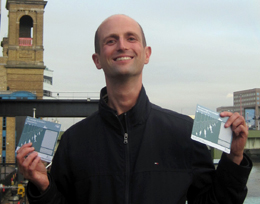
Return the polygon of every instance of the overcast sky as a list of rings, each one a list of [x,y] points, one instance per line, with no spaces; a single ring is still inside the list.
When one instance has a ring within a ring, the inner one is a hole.
[[[137,20],[143,27],[148,45],[152,47],[152,53],[150,61],[144,68],[143,82],[150,100],[160,106],[194,116],[196,103],[216,111],[216,107],[233,105],[232,92],[260,87],[260,0],[254,0],[171,0],[149,1],[141,0],[123,1],[113,0],[107,1],[97,0],[93,1],[79,0],[75,1],[63,0],[49,0],[45,8],[44,25],[44,62],[47,67],[54,71],[54,91],[67,91],[98,92],[105,84],[103,72],[96,69],[91,57],[94,51],[94,34],[96,29],[103,20],[112,14],[125,14]],[[3,19],[7,17],[2,4],[2,20],[1,33],[2,37],[7,34],[7,24]]]

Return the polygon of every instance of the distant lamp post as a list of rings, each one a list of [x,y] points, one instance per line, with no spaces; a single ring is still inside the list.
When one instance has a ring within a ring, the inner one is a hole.
[[[240,114],[242,117],[242,95],[240,93]]]
[[[260,121],[258,121],[258,130],[260,130]],[[258,119],[260,120],[260,115]]]
[[[36,108],[33,108],[33,118],[37,117],[36,116]]]
[[[249,126],[249,116],[248,118],[249,113],[247,111],[246,116],[246,120],[248,128]]]
[[[260,116],[256,115],[251,119],[255,120],[255,124],[256,130],[260,130],[260,123],[259,119],[260,121]]]

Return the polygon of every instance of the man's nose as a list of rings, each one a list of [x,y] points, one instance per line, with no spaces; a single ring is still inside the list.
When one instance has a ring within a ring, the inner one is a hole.
[[[118,50],[126,50],[127,48],[127,42],[123,39],[119,39],[118,42]]]

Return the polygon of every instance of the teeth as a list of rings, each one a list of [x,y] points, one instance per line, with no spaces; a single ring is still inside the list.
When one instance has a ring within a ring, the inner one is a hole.
[[[128,60],[132,58],[130,57],[119,57],[121,58],[117,58],[116,61]]]

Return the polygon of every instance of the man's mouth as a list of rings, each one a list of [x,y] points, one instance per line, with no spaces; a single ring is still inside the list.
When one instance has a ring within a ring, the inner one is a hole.
[[[129,60],[133,58],[131,57],[117,57],[119,58],[115,58],[114,61],[118,61]]]

